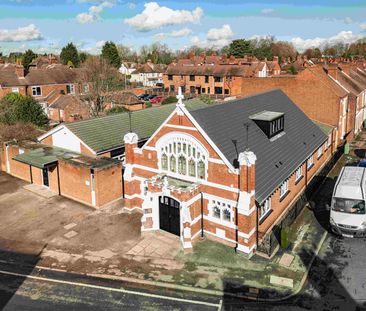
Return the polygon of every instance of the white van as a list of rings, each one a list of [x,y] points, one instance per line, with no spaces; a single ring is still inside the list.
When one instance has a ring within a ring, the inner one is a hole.
[[[346,237],[359,237],[366,236],[366,215],[365,210],[366,188],[366,168],[350,166],[347,166],[342,168],[341,172],[336,183],[333,193],[331,205],[330,220],[330,224],[333,232]]]

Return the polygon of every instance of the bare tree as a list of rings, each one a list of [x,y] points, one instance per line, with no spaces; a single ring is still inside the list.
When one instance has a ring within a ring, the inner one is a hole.
[[[81,69],[81,74],[83,82],[89,83],[89,91],[87,100],[90,104],[91,116],[98,116],[104,111],[106,103],[111,100],[111,96],[112,92],[117,90],[122,89],[123,83],[120,75],[117,69],[112,66],[104,59],[98,56],[91,56],[86,60]]]

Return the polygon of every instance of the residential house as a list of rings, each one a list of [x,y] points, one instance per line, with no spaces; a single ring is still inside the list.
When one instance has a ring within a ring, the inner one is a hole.
[[[360,72],[366,72],[360,68],[358,68],[348,63],[336,63],[334,64],[328,64],[324,66],[324,70],[349,92],[350,113],[352,114],[353,118],[353,123],[352,127],[354,131],[354,134],[358,134],[362,130],[366,117],[365,112],[366,114],[366,78]]]
[[[131,111],[141,110],[142,109],[146,108],[145,102],[139,99],[134,93],[125,91],[118,91],[116,92],[110,92],[109,97],[107,100],[108,101],[106,109],[110,109],[116,107],[122,107]]]
[[[59,61],[59,58],[56,56],[52,54],[48,54],[47,56],[39,56],[34,59],[29,65],[29,70],[40,69],[44,68],[50,65],[53,65],[58,64],[61,66],[62,66]]]
[[[88,119],[90,118],[90,108],[87,103],[77,96],[73,95],[65,95],[61,94],[52,101],[46,109],[47,113],[49,119],[57,123],[66,122],[71,122],[79,120]]]
[[[349,100],[349,91],[345,88],[323,69],[322,65],[317,66],[309,66],[300,71],[297,75],[283,75],[276,77],[271,77],[270,79],[250,78],[243,79],[241,95],[247,96],[256,94],[279,88],[284,91],[299,108],[311,119],[337,128],[336,134],[336,141],[338,145],[344,143],[346,139],[350,140],[353,136],[354,121],[355,111],[351,107]]]
[[[0,65],[0,98],[11,92],[20,94],[25,95],[27,94],[27,85],[24,74],[24,70],[23,66],[16,64],[4,63]]]
[[[122,62],[120,68],[119,67],[119,72],[123,75],[131,75],[133,71],[135,71],[137,67],[137,64],[132,62]]]
[[[153,64],[149,59],[148,62],[145,64],[138,66],[131,74],[130,82],[139,85],[147,87],[151,87],[158,86],[163,83],[163,73],[165,69],[166,66],[162,64]]]
[[[254,77],[266,77],[280,74],[280,67],[278,63],[278,58],[270,62],[266,60],[262,61],[246,58],[240,59],[232,57],[228,58],[225,55],[221,57],[215,56],[196,56],[189,59],[182,59],[169,65],[163,76],[165,91],[170,92],[177,92],[178,88],[182,87],[183,93],[193,95],[197,94],[214,95],[223,97],[227,97],[241,95],[241,84],[243,78]]]

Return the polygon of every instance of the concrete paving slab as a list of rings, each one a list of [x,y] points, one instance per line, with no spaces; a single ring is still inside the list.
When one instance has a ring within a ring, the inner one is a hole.
[[[73,228],[78,224],[74,223],[71,223],[69,224],[64,226],[64,229],[69,230]]]
[[[283,287],[293,288],[293,279],[292,279],[271,275],[270,278],[270,283],[276,285],[285,286]]]
[[[283,254],[279,262],[279,264],[286,267],[290,267],[290,266],[292,263],[294,259],[294,256],[290,254],[284,253],[286,254]]]
[[[67,237],[66,238],[70,239],[76,236],[77,234],[78,236],[78,232],[71,230],[73,231],[70,231],[63,235],[65,236],[63,237]]]
[[[51,198],[58,195],[57,193],[53,192],[47,188],[39,185],[33,184],[29,184],[24,186],[23,187],[23,188],[36,194],[41,196],[45,198]]]

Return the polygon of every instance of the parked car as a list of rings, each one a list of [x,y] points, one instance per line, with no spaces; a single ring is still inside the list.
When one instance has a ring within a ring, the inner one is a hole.
[[[145,99],[145,100],[149,100],[149,101],[154,98],[158,96],[156,95],[148,95]]]
[[[137,97],[141,100],[146,100],[146,98],[150,95],[148,94],[143,94]]]
[[[366,224],[365,201],[366,194],[365,190],[366,184],[366,167],[346,166],[342,168],[342,169],[335,185],[332,198],[330,216],[330,223],[332,231],[335,233],[345,237],[362,237],[366,236]]]
[[[366,168],[366,159],[361,159],[363,160],[360,160],[358,164],[357,165],[357,166]]]
[[[150,100],[151,103],[157,104],[162,102],[163,101],[163,97],[159,96],[157,96]]]

